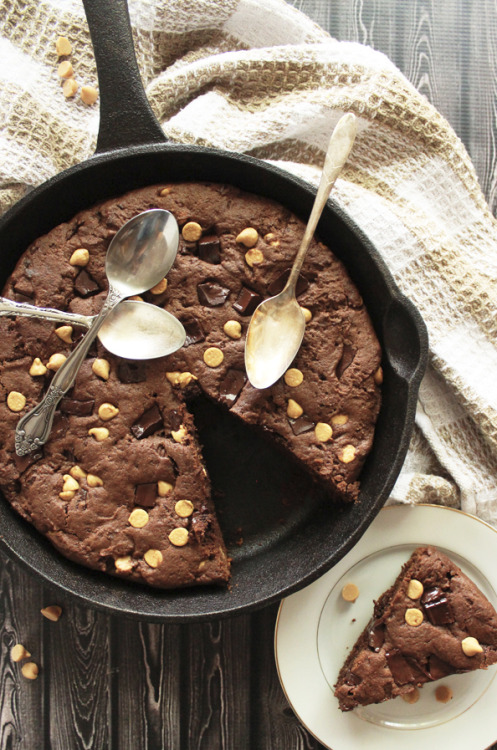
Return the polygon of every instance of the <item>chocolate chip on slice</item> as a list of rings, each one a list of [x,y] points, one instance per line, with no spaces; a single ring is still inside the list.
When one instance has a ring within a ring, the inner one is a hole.
[[[90,416],[93,412],[95,401],[93,400],[86,400],[84,401],[66,397],[61,400],[60,405],[60,409],[63,413],[78,416]]]
[[[217,265],[221,262],[220,247],[220,239],[215,235],[209,235],[201,238],[198,242],[198,257],[202,260],[211,264]]]
[[[379,623],[375,621],[372,621],[369,628],[368,635],[368,645],[373,651],[378,652],[382,646],[384,642],[385,638],[385,629],[384,625]]]
[[[240,291],[237,298],[233,305],[233,307],[239,314],[244,316],[251,315],[262,300],[262,296],[248,288],[243,286]]]
[[[219,389],[220,400],[230,407],[235,403],[246,381],[246,376],[241,370],[233,369],[229,369],[220,384]]]
[[[287,269],[282,273],[271,281],[267,289],[269,295],[274,296],[282,291],[290,275],[290,269]],[[297,281],[296,290],[296,297],[302,294],[309,288],[309,281],[301,274],[300,274]]]
[[[205,340],[205,335],[199,322],[195,319],[188,320],[181,320],[184,327],[186,333],[186,337],[184,347],[190,346],[191,345]]]
[[[149,436],[164,426],[161,413],[157,404],[155,402],[154,405],[144,412],[134,423],[131,427],[132,434],[138,439],[142,439]]]
[[[411,658],[407,658],[401,655],[399,651],[394,650],[385,654],[386,660],[395,682],[399,685],[403,685],[411,683],[415,684],[420,681],[425,681],[425,673],[415,660]]]
[[[431,624],[436,625],[447,625],[455,622],[455,618],[452,612],[450,605],[444,592],[436,586],[425,591],[421,599],[421,603]]]
[[[308,432],[314,429],[315,423],[313,422],[304,415],[295,419],[291,419],[289,420],[293,433],[297,436],[304,433]]]
[[[130,362],[124,361],[119,364],[118,369],[118,377],[121,382],[125,384],[129,384],[143,382],[146,380],[146,367],[144,363],[138,362]]]
[[[157,494],[157,482],[149,483],[140,484],[135,486],[135,504],[142,507],[151,508],[155,506]]]
[[[351,364],[355,356],[357,350],[347,344],[344,344],[341,357],[337,365],[336,370],[336,374],[339,379],[341,378],[346,370]]]
[[[74,282],[74,288],[79,295],[84,298],[91,296],[101,291],[99,286],[95,280],[90,275],[87,270],[83,268],[79,273]]]
[[[197,293],[199,301],[203,306],[214,307],[223,305],[231,291],[229,289],[215,282],[207,281],[197,285]]]
[[[202,511],[199,513],[194,515],[192,519],[191,524],[192,529],[195,539],[200,543],[204,542],[206,535],[210,532],[211,528],[211,521],[209,517],[202,506]]]

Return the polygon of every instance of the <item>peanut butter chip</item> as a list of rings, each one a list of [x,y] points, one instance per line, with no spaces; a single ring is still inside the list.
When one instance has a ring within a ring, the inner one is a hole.
[[[381,365],[376,371],[374,374],[374,381],[377,385],[381,385],[383,382],[383,371]]]
[[[92,364],[92,372],[103,380],[108,380],[110,373],[110,362],[103,358],[96,358]]]
[[[416,608],[407,608],[405,615],[405,620],[407,624],[414,627],[418,627],[423,621],[423,615],[422,611]]]
[[[56,371],[60,368],[65,361],[67,357],[61,353],[53,353],[49,359],[46,366],[48,370]]]
[[[26,404],[26,400],[25,396],[21,393],[16,391],[11,391],[7,397],[7,405],[9,409],[13,412],[20,412],[24,408]]]
[[[343,599],[348,602],[355,602],[359,595],[359,590],[357,586],[353,583],[348,583],[343,586],[341,594]]]
[[[204,351],[203,358],[206,365],[210,367],[215,368],[219,366],[223,362],[224,358],[224,354],[219,348],[215,347],[210,347]]]
[[[312,313],[308,308],[301,306],[302,314],[303,312],[305,322],[308,323],[312,318]]]
[[[292,419],[296,419],[300,417],[303,413],[303,409],[295,400],[290,398],[288,401],[287,410],[287,416]]]
[[[183,444],[187,441],[188,435],[187,428],[182,424],[177,431],[171,431],[171,435],[174,441],[178,443]]]
[[[223,329],[226,335],[230,338],[235,340],[241,338],[242,327],[239,321],[235,320],[229,320],[224,324]]]
[[[72,54],[72,46],[68,38],[63,36],[59,36],[56,41],[56,52],[58,56],[66,56]]]
[[[88,264],[89,260],[89,251],[84,248],[77,248],[72,254],[69,261],[70,265],[80,267],[84,267]]]
[[[82,468],[77,465],[74,465],[69,471],[69,473],[73,478],[78,479],[83,479],[87,477],[86,473]]]
[[[173,485],[168,482],[159,479],[158,484],[158,494],[160,497],[164,497],[168,495],[173,489]]]
[[[285,372],[284,376],[284,380],[287,385],[291,387],[297,387],[303,382],[304,378],[303,373],[297,368],[290,368]]]
[[[120,410],[112,404],[106,402],[101,404],[98,410],[98,416],[104,421],[108,421],[116,417]]]
[[[202,229],[201,225],[196,222],[192,221],[185,224],[182,229],[182,236],[185,241],[191,242],[195,242],[199,240],[202,235]]]
[[[123,556],[115,559],[115,565],[116,569],[120,572],[130,572],[133,567],[133,561],[131,556]]]
[[[453,697],[453,693],[452,689],[448,686],[444,685],[441,685],[436,688],[435,693],[435,697],[438,702],[444,703],[448,703]]]
[[[159,295],[165,292],[167,288],[168,282],[166,278],[164,278],[149,290],[154,295]]]
[[[56,335],[64,342],[70,344],[72,343],[72,339],[73,327],[69,325],[65,325],[57,328],[55,330]]]
[[[149,519],[149,514],[145,510],[140,508],[136,508],[130,513],[128,520],[129,524],[135,528],[142,528],[148,523]]]
[[[66,98],[70,98],[74,97],[77,92],[79,86],[76,81],[72,78],[65,79],[62,89],[63,93]]]
[[[23,676],[27,679],[33,680],[36,679],[39,673],[39,669],[38,665],[33,662],[26,662],[21,668],[21,672]]]
[[[353,445],[347,444],[342,450],[338,457],[342,463],[348,463],[354,460],[356,454],[356,450]]]
[[[95,87],[87,85],[82,86],[80,95],[81,99],[85,105],[90,106],[96,102],[98,98],[98,91]]]
[[[30,657],[31,655],[22,644],[15,644],[11,649],[10,653],[11,657],[14,662],[19,662],[25,659]]]
[[[62,613],[62,608],[57,605],[51,605],[41,609],[41,614],[47,619],[54,622],[58,621]]]
[[[187,544],[189,535],[187,528],[179,527],[172,530],[168,536],[171,543],[175,546],[184,546]]]
[[[64,78],[70,78],[73,74],[73,69],[72,65],[70,61],[62,61],[58,66],[57,70],[59,77]]]
[[[422,583],[416,579],[410,579],[407,590],[407,595],[410,599],[415,600],[420,599],[424,591],[424,587]]]
[[[329,441],[332,437],[333,432],[332,428],[328,423],[318,422],[315,426],[314,430],[316,439],[320,442],[325,442]]]
[[[406,703],[411,704],[418,702],[420,695],[419,690],[416,688],[412,688],[409,692],[402,694],[402,698]]]
[[[157,568],[163,560],[163,554],[158,550],[154,549],[150,549],[145,552],[144,557],[145,562],[152,568]]]
[[[193,512],[194,507],[192,502],[188,500],[179,500],[175,505],[175,511],[178,516],[185,518],[191,516]]]
[[[47,369],[40,359],[41,358],[35,358],[30,368],[29,373],[32,377],[41,376],[47,373]]]
[[[73,499],[75,495],[75,491],[63,491],[59,493],[59,497],[65,501],[69,501]]]
[[[88,429],[88,435],[93,436],[97,442],[102,442],[109,437],[109,430],[105,427],[96,427]]]
[[[462,640],[461,645],[463,651],[466,656],[472,657],[479,653],[484,652],[482,647],[476,638],[469,636]]]
[[[338,415],[334,415],[331,419],[331,422],[332,426],[342,426],[348,422],[348,417],[344,414],[336,414]]]
[[[250,267],[261,264],[264,260],[264,256],[261,250],[257,248],[251,248],[246,252],[245,257],[246,264]]]
[[[80,485],[76,478],[70,474],[64,474],[63,477],[64,482],[63,487],[63,491],[76,491],[80,489]]]
[[[236,238],[236,242],[242,244],[248,248],[252,248],[256,245],[259,238],[259,235],[256,229],[251,227],[248,227],[241,231]]]
[[[190,372],[186,371],[184,372],[179,374],[179,384],[181,388],[185,388],[188,385],[193,381],[198,379],[197,377]]]
[[[94,488],[94,487],[103,486],[103,482],[101,478],[96,475],[95,475],[88,473],[86,479],[88,486]]]
[[[170,187],[163,187],[159,192],[159,196],[160,196],[164,197],[168,195],[172,192],[172,188]]]

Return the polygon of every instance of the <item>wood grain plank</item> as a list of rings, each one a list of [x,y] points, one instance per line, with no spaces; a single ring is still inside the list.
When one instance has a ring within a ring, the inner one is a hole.
[[[68,601],[63,603],[49,592],[45,592],[45,605],[60,604],[64,613],[57,623],[44,619],[45,664],[44,668],[48,693],[45,709],[48,713],[50,746],[51,750],[95,750],[107,750],[110,746],[111,724],[110,679],[109,616],[103,614]]]
[[[116,618],[112,618],[112,673],[113,713],[114,717],[112,743],[113,750],[140,750],[147,748],[180,748],[180,677],[183,661],[188,656],[181,653],[181,628],[175,625],[164,626]]]
[[[44,700],[45,671],[44,666],[45,658],[42,633],[43,625],[40,610],[43,605],[42,586],[25,572],[22,568],[0,556],[0,619],[1,637],[0,660],[0,747],[4,750],[41,747],[43,742],[46,708]],[[29,661],[35,661],[41,668],[39,676],[35,681],[28,680],[21,675],[21,663],[13,663],[10,657],[10,649],[16,643],[22,643],[32,655]]]
[[[185,750],[218,750],[222,748],[235,748],[239,750],[250,750],[258,745],[251,744],[250,707],[250,684],[252,667],[250,656],[250,615],[184,627],[183,653],[188,653],[188,660],[184,665],[181,708],[183,715],[181,747]]]

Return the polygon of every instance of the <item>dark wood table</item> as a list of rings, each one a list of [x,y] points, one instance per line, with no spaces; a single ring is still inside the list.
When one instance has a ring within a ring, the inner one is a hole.
[[[197,750],[295,750],[322,747],[297,721],[279,685],[273,654],[273,636],[277,604],[252,614],[205,624],[159,626],[107,616],[55,595],[15,564],[0,557],[1,678],[0,689],[0,750],[73,750],[81,748],[96,750],[186,749]],[[293,5],[308,14],[336,38],[361,42],[385,52],[451,123],[469,151],[485,194],[494,214],[497,201],[496,155],[497,31],[497,4],[492,0],[293,0]],[[19,665],[11,663],[9,649],[17,640],[26,645],[41,668],[39,678],[32,682],[20,677]],[[56,624],[39,615],[42,607],[56,602],[63,607],[63,615]]]

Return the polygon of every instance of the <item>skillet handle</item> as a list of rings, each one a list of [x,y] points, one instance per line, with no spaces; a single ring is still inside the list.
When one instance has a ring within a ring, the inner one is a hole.
[[[167,140],[151,108],[146,96],[136,60],[128,9],[126,0],[83,0],[84,7],[92,41],[97,68],[100,94],[100,124],[95,154],[107,151],[139,145],[147,145],[153,143],[162,143]]]

